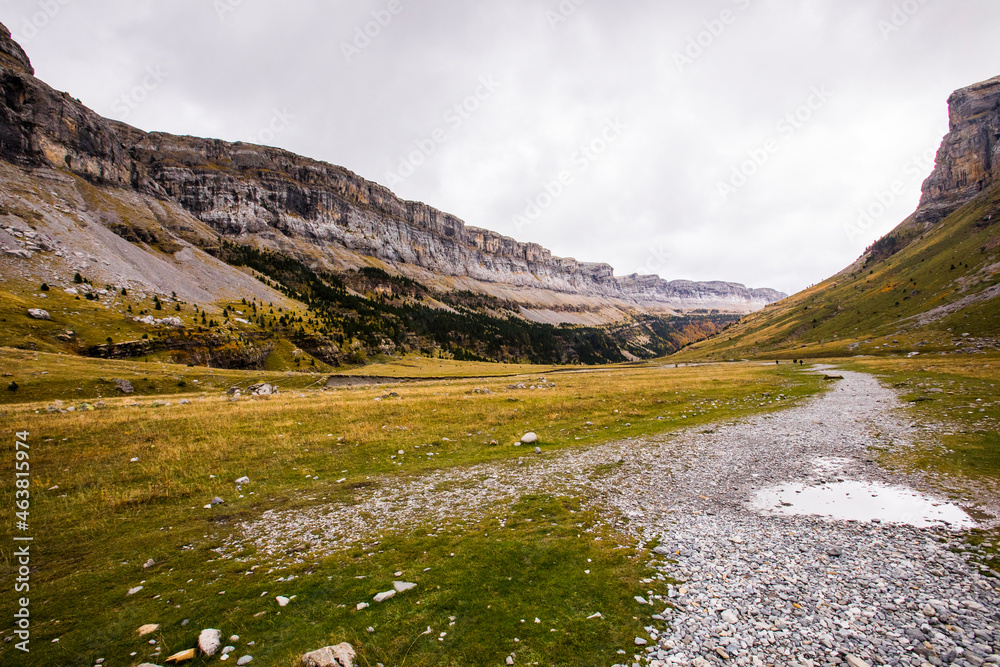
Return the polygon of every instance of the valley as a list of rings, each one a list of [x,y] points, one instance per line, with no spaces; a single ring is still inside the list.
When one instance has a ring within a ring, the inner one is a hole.
[[[274,147],[144,130],[103,116],[39,79],[21,44],[0,24],[0,505],[11,509],[0,538],[0,664],[157,667],[229,664],[319,667],[542,665],[625,667],[980,667],[1000,664],[1000,185],[1000,77],[959,89],[949,99],[949,125],[917,210],[839,273],[793,295],[726,281],[669,280],[657,275],[618,275],[610,264],[556,256],[543,246],[475,226],[422,202],[410,201],[348,169]]]

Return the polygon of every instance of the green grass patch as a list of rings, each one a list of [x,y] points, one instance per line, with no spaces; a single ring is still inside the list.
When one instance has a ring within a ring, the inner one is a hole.
[[[242,637],[237,656],[252,653],[257,664],[292,664],[303,652],[345,640],[359,648],[361,665],[502,664],[504,655],[516,651],[519,663],[609,665],[640,631],[650,609],[636,606],[632,595],[659,592],[659,580],[645,569],[646,554],[616,540],[578,499],[552,498],[542,490],[476,524],[437,532],[431,524],[408,535],[384,534],[357,548],[316,559],[301,551],[301,565],[271,571],[275,560],[249,549],[232,560],[215,551],[263,512],[363,499],[382,476],[411,475],[534,454],[512,444],[528,429],[539,433],[542,455],[783,408],[824,389],[821,378],[784,366],[741,364],[679,368],[660,366],[596,369],[538,377],[444,380],[330,391],[303,388],[263,400],[227,401],[220,390],[271,375],[129,362],[106,362],[19,351],[4,353],[4,364],[49,364],[51,380],[38,376],[33,401],[5,404],[0,476],[13,479],[13,432],[27,430],[31,447],[33,662],[86,666],[102,656],[108,664],[139,664],[156,649],[134,633],[141,624],[159,623],[157,665],[169,653],[192,646],[199,630],[211,626]],[[126,368],[161,370],[149,378],[163,391],[179,390],[175,376],[214,382],[212,392],[183,394],[192,402],[181,406],[177,394],[109,399],[97,410],[49,414],[44,407],[86,377],[112,376]],[[390,587],[396,571],[420,587],[360,613],[353,606]],[[0,575],[10,580],[16,571],[10,539],[0,540]],[[240,498],[232,482],[245,474],[253,479]],[[13,505],[13,488],[3,485],[0,504]],[[276,606],[275,595],[297,596],[286,609]],[[211,511],[203,508],[217,494],[227,502]],[[0,611],[13,613],[8,598]],[[585,619],[598,611],[605,619]]]

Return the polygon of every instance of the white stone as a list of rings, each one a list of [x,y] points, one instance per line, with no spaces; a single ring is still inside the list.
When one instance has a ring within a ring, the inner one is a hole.
[[[401,593],[416,588],[417,584],[408,582],[394,581],[393,584],[395,591]]]
[[[197,643],[198,649],[203,655],[212,656],[216,654],[221,646],[222,635],[220,630],[216,629],[203,629],[199,635]]]
[[[527,432],[519,441],[524,444],[530,444],[534,443],[538,441],[538,436],[533,432]]]
[[[240,658],[239,658],[236,664],[239,666],[242,666],[248,664],[253,661],[252,656],[246,655]]]
[[[278,596],[275,598],[280,607],[284,607],[288,605],[290,601],[290,599],[286,597],[282,596]]]
[[[726,610],[722,612],[721,617],[723,621],[729,624],[734,624],[738,622],[738,616],[735,611],[731,610]]]
[[[382,592],[374,596],[374,602],[380,603],[389,599],[396,595],[396,590],[392,590],[388,591]]]
[[[342,643],[335,646],[328,646],[306,654],[301,657],[301,667],[354,667],[355,652],[351,644],[347,643]]]
[[[29,309],[28,312],[29,316],[33,319],[40,320],[51,320],[51,316],[47,311],[40,309]]]

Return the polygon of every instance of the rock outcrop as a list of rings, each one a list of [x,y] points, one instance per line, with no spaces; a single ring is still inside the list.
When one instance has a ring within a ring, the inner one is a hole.
[[[1000,164],[1000,76],[956,91],[949,97],[949,133],[943,141],[937,155],[935,170],[922,186],[923,195],[916,216],[916,222],[928,225],[935,224],[973,198],[993,182]]]
[[[0,24],[0,64],[22,71],[30,75],[34,76],[34,70],[27,55],[20,45],[13,39],[9,30],[2,24]]]
[[[384,187],[337,166],[305,158],[277,148],[144,131],[99,116],[65,93],[58,93],[34,77],[28,57],[0,25],[0,158],[23,168],[48,167],[72,172],[99,186],[133,190],[147,196],[175,202],[219,234],[275,248],[336,270],[366,264],[372,258],[388,265],[419,267],[438,275],[572,295],[620,300],[627,307],[679,308],[705,307],[747,312],[785,296],[772,290],[754,290],[728,283],[668,283],[656,276],[616,278],[611,265],[558,257],[538,244],[520,242],[492,231],[470,227],[456,217],[419,202],[404,201]]]
[[[667,281],[655,275],[647,276],[633,274],[616,279],[624,293],[641,302],[666,303],[678,304],[685,309],[720,308],[720,304],[727,304],[733,307],[742,305],[744,310],[756,310],[788,296],[773,289],[750,289],[741,284],[716,281],[709,282],[679,281]]]

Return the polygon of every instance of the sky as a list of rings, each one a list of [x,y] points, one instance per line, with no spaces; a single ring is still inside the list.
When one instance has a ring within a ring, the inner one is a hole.
[[[840,271],[915,209],[941,139],[948,132],[947,98],[954,90],[1000,74],[999,5],[995,0],[499,0],[282,0],[5,0],[0,17],[31,57],[37,76],[104,115],[150,130],[267,144],[345,167],[407,199],[425,202],[475,225],[548,247],[555,255],[611,264],[618,275],[655,273],[667,279],[726,280],[793,293]]]

